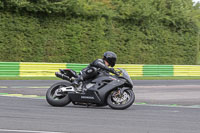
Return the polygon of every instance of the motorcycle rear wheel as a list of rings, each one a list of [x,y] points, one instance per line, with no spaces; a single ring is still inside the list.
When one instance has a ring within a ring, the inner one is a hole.
[[[59,82],[54,84],[47,90],[46,97],[47,102],[50,104],[50,105],[60,107],[65,106],[71,102],[71,101],[67,93],[63,94],[64,95],[57,96],[55,95],[56,91],[60,88],[58,87],[64,87],[72,85],[68,82]]]
[[[128,89],[126,90],[124,90],[123,95],[122,93],[121,97],[114,96],[114,92],[115,94],[117,90],[115,90],[111,92],[110,93],[107,98],[107,103],[109,106],[110,107],[113,109],[116,109],[121,110],[125,109],[129,107],[134,103],[135,99],[135,95],[133,91],[134,90]]]

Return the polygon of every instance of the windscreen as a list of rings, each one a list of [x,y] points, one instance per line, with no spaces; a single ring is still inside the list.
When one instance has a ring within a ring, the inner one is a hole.
[[[119,67],[120,72],[121,70],[123,75],[122,75],[133,87],[133,83],[130,77],[126,71],[124,69],[120,68]]]

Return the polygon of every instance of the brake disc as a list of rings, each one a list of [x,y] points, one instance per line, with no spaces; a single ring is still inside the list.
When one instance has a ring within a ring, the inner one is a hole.
[[[125,91],[121,97],[117,96],[113,97],[113,100],[118,103],[122,103],[124,101],[128,98],[129,98],[129,96]]]

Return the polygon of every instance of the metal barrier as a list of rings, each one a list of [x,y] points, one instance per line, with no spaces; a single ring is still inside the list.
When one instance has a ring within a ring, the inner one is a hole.
[[[22,77],[29,76],[27,77],[42,76],[46,76],[51,77],[55,76],[55,72],[56,72],[60,69],[66,69],[66,65],[68,64],[64,63],[30,63],[22,62],[21,64],[20,62],[20,67],[18,68],[20,68],[19,72],[20,70],[19,76]]]
[[[9,77],[7,76],[15,76],[13,77],[19,76],[19,62],[0,62],[0,75],[1,77],[5,76]]]
[[[87,67],[88,64],[84,64],[66,63],[47,63],[27,62],[0,62],[0,77],[11,77],[9,76],[16,77],[29,77],[40,76],[47,77],[45,76],[52,77],[53,77],[55,72],[57,72],[59,68],[60,69],[72,69],[79,73],[83,68]],[[116,64],[115,68],[122,68],[126,70],[129,74],[131,76],[200,76],[200,65],[150,65],[130,64]]]

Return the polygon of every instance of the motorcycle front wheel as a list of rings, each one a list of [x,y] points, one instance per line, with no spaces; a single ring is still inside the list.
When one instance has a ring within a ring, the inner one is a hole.
[[[134,90],[128,89],[126,90],[124,90],[123,94],[117,95],[117,92],[118,90],[111,91],[107,98],[107,103],[109,106],[110,107],[113,109],[117,109],[121,110],[125,109],[129,107],[134,103],[135,99],[135,95],[133,91]]]
[[[53,106],[61,107],[66,105],[70,103],[72,101],[69,98],[68,94],[66,93],[62,93],[64,94],[60,93],[58,95],[58,91],[60,87],[66,87],[71,85],[70,83],[66,82],[60,82],[53,84],[47,91],[46,95],[46,99],[49,104]]]

